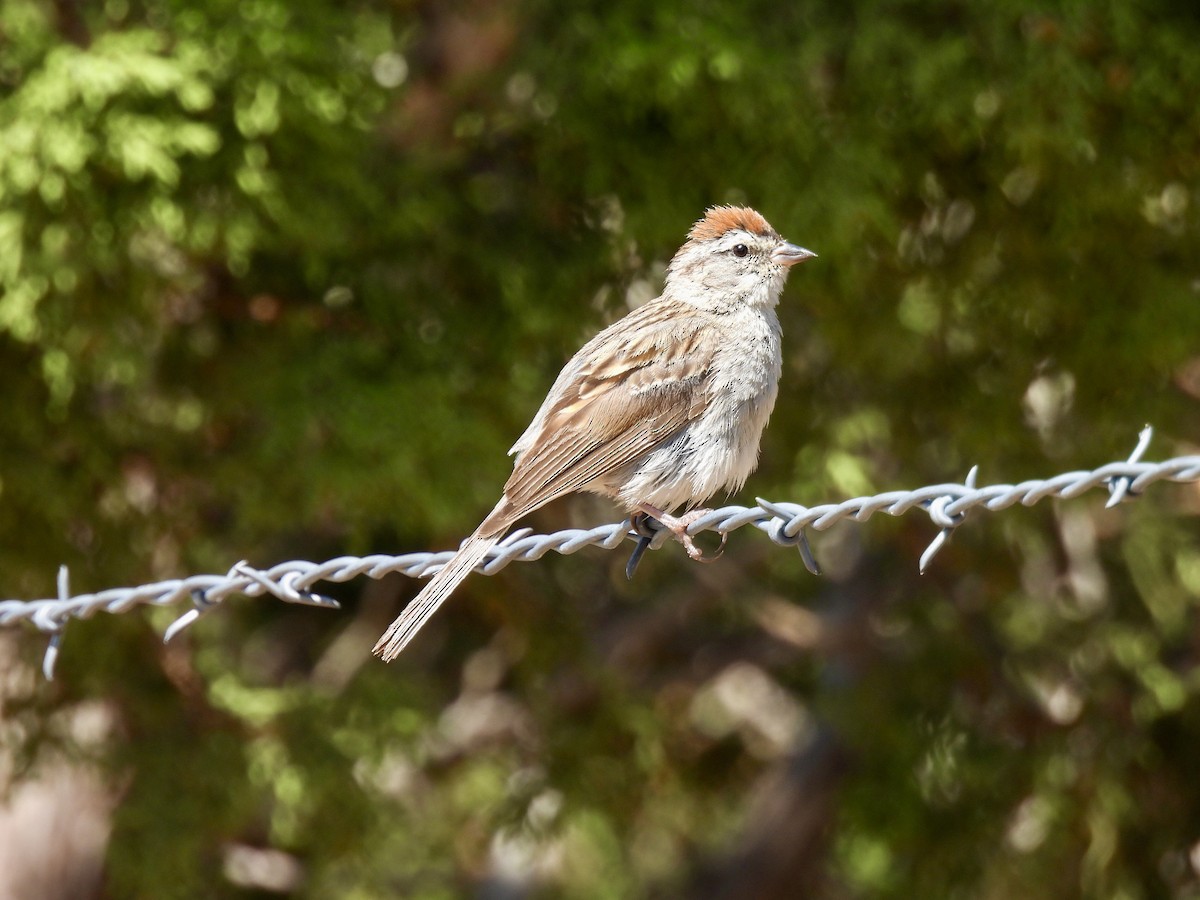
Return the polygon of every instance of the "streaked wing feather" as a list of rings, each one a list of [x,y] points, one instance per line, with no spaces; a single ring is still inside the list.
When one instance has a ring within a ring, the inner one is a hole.
[[[627,419],[603,440],[595,442],[571,426],[558,432],[547,448],[549,452],[543,457],[535,451],[527,465],[514,472],[515,477],[506,493],[515,504],[545,495],[558,496],[581,488],[652,449],[672,435],[688,421],[693,391],[690,386],[681,386],[672,390],[659,392],[652,402],[626,404]]]
[[[558,497],[583,488],[662,444],[704,409],[704,394],[713,348],[704,341],[704,321],[699,318],[683,321],[663,309],[641,309],[637,328],[602,332],[587,358],[601,361],[598,365],[582,366],[538,415],[543,422],[527,448],[521,454],[504,491],[509,502],[496,512],[509,523]]]
[[[683,356],[691,347],[672,347],[669,337],[673,332],[682,335],[695,335],[701,323],[698,318],[689,323],[681,322],[678,315],[678,306],[656,300],[637,308],[596,335],[581,348],[563,368],[531,423],[510,450],[510,454],[520,455],[532,446],[543,431],[546,419],[556,410],[567,404],[579,399],[581,390],[588,381],[603,381],[605,375],[616,377],[650,360],[656,345],[674,350],[673,356]],[[608,360],[608,372],[601,371],[596,364],[601,360]]]

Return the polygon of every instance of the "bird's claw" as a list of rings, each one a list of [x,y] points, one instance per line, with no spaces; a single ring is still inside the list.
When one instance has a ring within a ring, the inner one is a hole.
[[[706,556],[692,557],[700,562],[709,563],[713,562],[720,558],[724,553],[728,538],[728,533],[724,531],[721,535],[721,541],[719,546],[713,554]]]
[[[686,529],[710,510],[694,510],[679,517],[672,516],[655,509],[644,509],[631,517],[631,526],[638,536],[638,541],[626,566],[627,579],[631,579],[645,551],[649,546],[658,530],[665,528],[680,542],[691,560],[702,562],[712,562],[722,556],[728,539],[728,533],[722,533],[720,546],[714,554],[706,556]]]

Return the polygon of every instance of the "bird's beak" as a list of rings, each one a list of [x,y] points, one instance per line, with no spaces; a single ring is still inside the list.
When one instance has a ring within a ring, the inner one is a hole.
[[[772,261],[790,268],[793,265],[818,255],[800,246],[785,242],[773,251],[771,257]]]

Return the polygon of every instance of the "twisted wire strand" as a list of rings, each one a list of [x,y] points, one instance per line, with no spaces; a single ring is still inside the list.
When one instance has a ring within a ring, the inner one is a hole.
[[[1017,504],[1031,506],[1049,497],[1071,499],[1102,486],[1110,492],[1109,506],[1140,495],[1152,482],[1200,482],[1200,456],[1182,456],[1155,463],[1137,461],[1150,439],[1146,428],[1129,460],[1014,484],[975,485],[975,468],[963,483],[947,483],[887,492],[809,507],[789,502],[773,502],[758,498],[754,507],[732,505],[710,511],[689,526],[689,534],[712,531],[724,534],[751,524],[781,546],[797,546],[810,571],[820,574],[807,542],[806,529],[822,531],[845,519],[862,523],[878,512],[897,517],[917,508],[926,512],[939,531],[920,561],[922,571],[971,509],[980,508],[995,512]],[[336,609],[337,602],[311,591],[318,582],[345,582],[361,576],[378,579],[395,571],[414,578],[430,575],[454,555],[452,551],[357,557],[345,556],[318,563],[301,560],[282,562],[262,571],[240,561],[224,575],[209,574],[76,595],[70,593],[66,568],[60,568],[57,599],[0,601],[0,627],[27,620],[52,638],[43,667],[47,677],[51,677],[63,630],[69,620],[88,618],[99,610],[118,615],[140,605],[168,606],[189,598],[193,605],[163,635],[167,641],[233,593],[256,597],[269,594],[283,601]],[[517,529],[491,550],[477,570],[493,575],[514,561],[535,561],[551,551],[566,555],[592,545],[613,550],[626,540],[640,537],[627,520],[588,529],[567,529],[547,534],[534,534],[530,528]],[[659,547],[670,535],[661,530],[649,546]]]

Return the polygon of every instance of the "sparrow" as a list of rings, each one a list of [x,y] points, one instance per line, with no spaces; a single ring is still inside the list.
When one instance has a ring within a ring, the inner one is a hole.
[[[758,464],[760,439],[775,404],[782,365],[781,330],[775,310],[791,267],[816,255],[783,239],[759,212],[746,207],[714,206],[695,223],[669,265],[662,294],[609,326],[585,344],[565,365],[529,426],[508,452],[515,457],[514,468],[495,507],[383,634],[372,651],[386,661],[393,661],[452,592],[518,520],[563,495],[584,490],[614,499],[633,516],[648,516],[672,532],[694,560],[703,556],[685,530],[704,510],[693,509],[720,490],[737,491]],[[670,511],[682,508],[692,511],[676,517]]]

